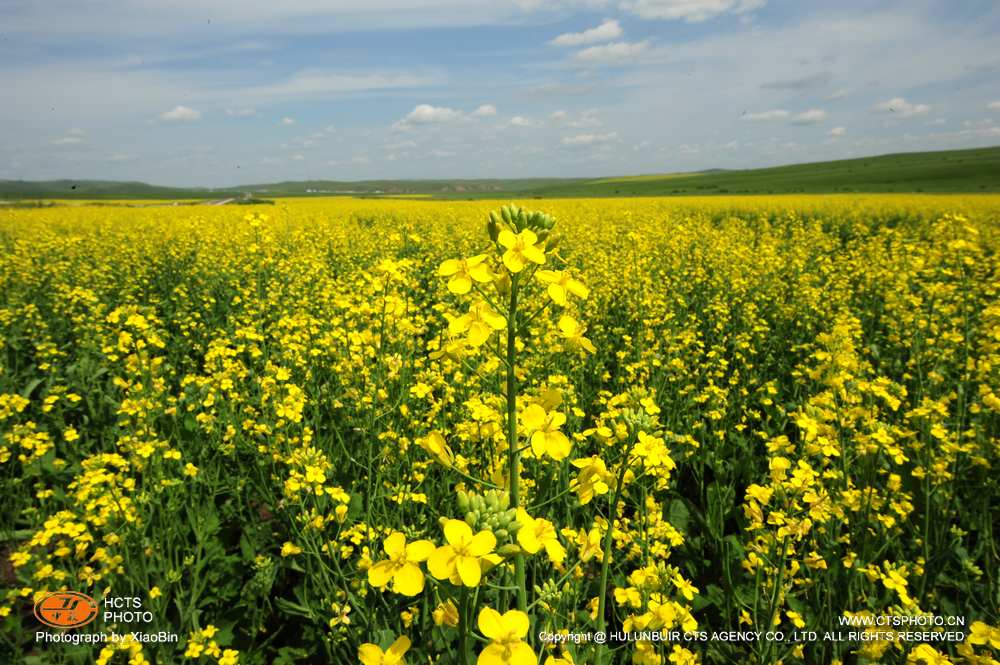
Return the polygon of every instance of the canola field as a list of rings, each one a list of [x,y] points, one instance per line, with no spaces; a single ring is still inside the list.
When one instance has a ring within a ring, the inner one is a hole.
[[[270,207],[0,209],[0,661],[5,663],[378,664],[786,663],[997,663],[1000,656],[1000,196],[866,196],[557,200],[505,203],[335,199],[287,200]],[[58,590],[133,600],[132,609],[44,637],[33,605]]]

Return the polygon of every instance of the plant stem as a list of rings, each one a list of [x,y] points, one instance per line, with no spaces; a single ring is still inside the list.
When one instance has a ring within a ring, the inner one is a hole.
[[[511,508],[520,508],[519,483],[519,474],[520,452],[518,448],[517,419],[516,339],[517,335],[518,276],[514,275],[511,281],[509,306],[508,310],[506,343],[507,347],[506,385],[507,431],[509,478],[509,495]],[[523,554],[517,554],[514,559],[515,575],[515,583],[517,587],[517,608],[524,613],[527,607],[525,563]]]

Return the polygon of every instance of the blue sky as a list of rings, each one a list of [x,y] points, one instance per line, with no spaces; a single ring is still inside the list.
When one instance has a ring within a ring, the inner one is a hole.
[[[878,2],[792,2],[781,0],[367,0],[220,0],[5,0],[0,9],[0,178],[46,179],[62,177],[142,180],[159,184],[220,186],[309,178],[323,179],[589,176],[750,167],[893,152],[998,145],[1000,137],[1000,5],[990,0]]]

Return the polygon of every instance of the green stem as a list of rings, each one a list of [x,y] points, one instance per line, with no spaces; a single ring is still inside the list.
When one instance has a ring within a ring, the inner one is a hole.
[[[507,320],[507,332],[506,341],[507,347],[506,386],[508,462],[509,472],[509,492],[510,504],[513,509],[520,508],[519,483],[519,474],[520,451],[518,447],[517,422],[517,402],[516,351],[518,292],[518,275],[512,275],[510,297]],[[517,554],[514,559],[515,575],[515,583],[517,587],[517,608],[525,613],[527,605],[525,563],[523,554]]]
[[[625,451],[624,457],[617,477],[614,496],[610,505],[607,521],[607,529],[604,537],[598,606],[598,629],[601,633],[606,631],[606,620],[605,613],[609,572],[610,566],[614,524],[618,504],[621,498],[624,485],[624,478],[629,467],[629,458],[635,439],[633,435]],[[599,653],[598,662],[603,662],[604,657],[607,653],[607,647],[602,646]]]

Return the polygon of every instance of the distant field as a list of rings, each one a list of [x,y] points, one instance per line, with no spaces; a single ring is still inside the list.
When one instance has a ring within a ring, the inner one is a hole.
[[[865,192],[874,193],[1000,193],[1000,147],[978,149],[898,154],[747,170],[710,170],[699,172],[650,174],[592,179],[564,178],[493,179],[475,180],[380,180],[345,182],[318,180],[249,185],[223,189],[161,187],[139,182],[84,181],[68,180],[37,182],[0,180],[0,200],[209,200],[245,197],[249,193],[256,197],[410,197],[452,199],[501,199],[749,194]]]
[[[911,153],[760,169],[680,174],[650,175],[600,179],[541,188],[533,193],[538,196],[650,196],[704,194],[744,194],[860,192],[1000,192],[1000,147],[982,149],[923,153]]]

